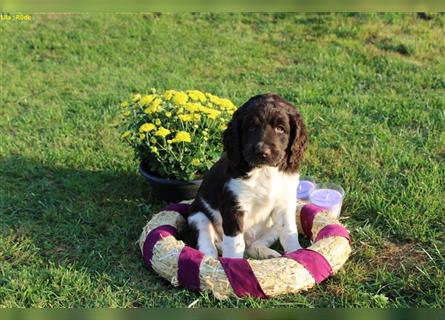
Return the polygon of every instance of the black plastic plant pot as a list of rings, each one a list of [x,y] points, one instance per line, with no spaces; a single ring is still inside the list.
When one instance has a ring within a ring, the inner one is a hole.
[[[197,194],[199,188],[202,182],[202,180],[185,181],[181,180],[175,180],[161,177],[155,174],[148,169],[144,162],[141,162],[139,170],[141,174],[151,186],[152,190],[152,194],[157,198],[169,202],[178,202],[182,200],[186,200],[193,199]]]

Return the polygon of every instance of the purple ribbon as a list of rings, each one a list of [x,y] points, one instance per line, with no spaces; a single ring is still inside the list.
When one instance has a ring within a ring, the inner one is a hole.
[[[267,298],[260,285],[251,267],[246,259],[238,258],[226,258],[220,257],[219,260],[233,289],[235,293],[238,297],[251,296],[261,298]]]
[[[285,257],[292,259],[301,264],[313,277],[317,284],[321,283],[324,280],[329,277],[332,273],[332,269],[328,261],[324,257],[324,256],[317,252],[309,249],[299,249],[299,250],[286,254]]]
[[[321,207],[317,206],[313,204],[305,204],[301,209],[300,218],[301,224],[303,231],[309,239],[312,239],[312,229],[313,221],[316,215],[320,212],[324,211],[325,209]]]
[[[345,238],[351,243],[349,232],[345,227],[339,224],[329,224],[322,228],[317,235],[315,239],[315,242],[320,240],[326,238],[334,236],[340,236]]]
[[[162,225],[150,231],[145,240],[143,247],[143,259],[145,264],[149,270],[153,271],[151,263],[151,259],[153,255],[153,249],[156,242],[167,236],[172,236],[176,237],[178,232],[177,233],[177,229],[170,225]]]
[[[187,288],[193,291],[200,291],[200,265],[204,256],[204,254],[198,250],[187,246],[184,246],[179,256],[178,263],[178,270],[177,274],[179,285],[182,287]]]
[[[179,213],[184,217],[187,215],[190,205],[185,203],[172,203],[160,210],[161,211],[175,211]]]

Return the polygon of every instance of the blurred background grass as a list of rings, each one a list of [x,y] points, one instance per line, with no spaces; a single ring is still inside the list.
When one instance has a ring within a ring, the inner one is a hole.
[[[198,299],[196,306],[249,306],[399,307],[404,306],[445,306],[445,233],[445,58],[444,14],[174,14],[149,13],[139,14],[34,14],[31,21],[0,22],[1,91],[0,97],[0,306],[123,306],[185,306]],[[207,294],[197,294],[174,288],[144,268],[135,244],[143,224],[163,204],[151,198],[149,188],[138,175],[136,163],[129,148],[121,142],[112,124],[120,102],[134,92],[143,92],[151,88],[199,89],[230,98],[238,105],[257,93],[274,91],[298,106],[307,124],[310,143],[301,172],[319,180],[341,183],[347,192],[342,216],[354,239],[354,254],[340,273],[309,292],[270,300],[236,299],[220,302]]]

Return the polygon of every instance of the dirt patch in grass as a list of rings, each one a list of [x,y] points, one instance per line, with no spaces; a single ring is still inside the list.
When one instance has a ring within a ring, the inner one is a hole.
[[[332,283],[326,286],[326,292],[330,294],[331,295],[338,296],[342,296],[346,294],[348,294],[346,286],[343,285],[336,282],[334,283]]]
[[[442,149],[439,149],[437,153],[437,157],[438,161],[445,162],[445,148],[440,148]]]
[[[404,272],[415,269],[415,267],[420,265],[426,262],[427,258],[426,254],[420,250],[419,246],[415,244],[411,243],[405,243],[401,244],[389,241],[386,241],[383,246],[381,250],[377,255],[375,261],[375,266],[381,267],[385,270],[396,273]]]

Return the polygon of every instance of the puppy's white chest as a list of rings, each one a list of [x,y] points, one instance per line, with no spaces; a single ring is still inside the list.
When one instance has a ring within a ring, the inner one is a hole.
[[[279,172],[277,167],[264,167],[252,170],[248,177],[244,179],[234,179],[230,180],[228,187],[237,197],[240,206],[244,212],[244,232],[251,235],[253,237],[272,225],[272,214],[274,210],[278,210],[287,206],[289,197],[295,196],[295,192],[298,182],[298,175],[290,175]]]

